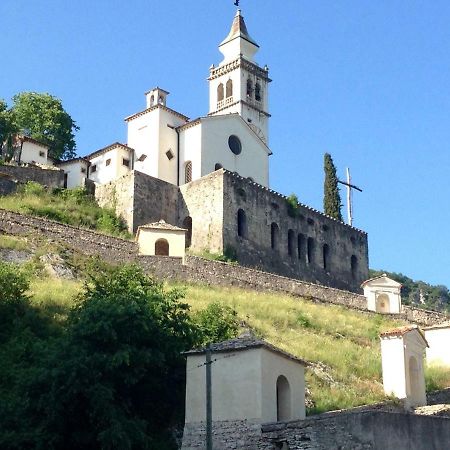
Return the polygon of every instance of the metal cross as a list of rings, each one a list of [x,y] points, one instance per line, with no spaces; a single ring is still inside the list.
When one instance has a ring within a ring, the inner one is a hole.
[[[350,172],[349,168],[346,168],[347,181],[342,181],[338,179],[338,183],[345,185],[347,188],[347,205],[348,223],[351,227],[352,226],[353,218],[352,195],[352,189],[354,189],[362,193],[362,189],[361,189],[355,185],[351,184],[351,181]]]

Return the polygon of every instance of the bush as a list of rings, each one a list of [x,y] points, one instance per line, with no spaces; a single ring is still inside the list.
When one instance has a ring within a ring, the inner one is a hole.
[[[298,198],[296,194],[292,193],[291,195],[286,198],[287,206],[287,211],[289,216],[294,218],[298,216],[299,212]]]
[[[201,343],[203,345],[210,343],[218,342],[236,337],[239,329],[239,322],[237,313],[233,308],[219,303],[215,302],[209,304],[207,308],[199,312],[194,315],[194,322],[199,326]]]
[[[36,182],[32,181],[28,181],[25,185],[23,185],[21,190],[19,191],[24,195],[34,195],[39,196],[45,193],[45,189],[44,186]]]

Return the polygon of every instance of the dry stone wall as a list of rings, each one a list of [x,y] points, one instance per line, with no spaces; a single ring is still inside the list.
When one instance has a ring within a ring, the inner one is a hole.
[[[64,170],[59,170],[42,169],[38,167],[28,166],[18,166],[0,165],[0,195],[6,195],[15,191],[15,185],[25,183],[29,181],[33,181],[50,188],[62,187],[64,184]]]

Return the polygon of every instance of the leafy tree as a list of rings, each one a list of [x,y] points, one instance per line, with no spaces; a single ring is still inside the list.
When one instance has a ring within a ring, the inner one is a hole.
[[[324,159],[324,169],[325,173],[324,190],[324,213],[342,222],[341,205],[342,207],[341,200],[338,185],[338,179],[336,173],[336,169],[333,162],[331,155],[325,152]]]
[[[74,138],[74,134],[79,128],[68,113],[64,109],[62,105],[61,100],[47,93],[24,92],[14,96],[11,110],[14,116],[14,123],[16,128],[21,132],[28,132],[29,136],[48,145],[50,156],[60,159],[67,159],[75,156],[75,150],[76,146]]]
[[[201,344],[205,345],[209,343],[218,342],[236,337],[239,329],[239,322],[237,312],[231,307],[215,302],[213,302],[205,309],[198,312],[194,319],[199,327],[201,334]]]
[[[8,160],[11,157],[10,152],[12,148],[12,136],[17,130],[14,120],[13,112],[7,107],[7,103],[5,101],[0,99],[0,159]]]

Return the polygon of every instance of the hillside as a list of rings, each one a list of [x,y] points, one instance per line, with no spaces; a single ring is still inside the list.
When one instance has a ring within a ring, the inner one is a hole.
[[[185,299],[194,312],[203,309],[209,304],[215,302],[230,306],[236,310],[242,326],[251,328],[255,333],[285,350],[311,362],[311,366],[307,371],[307,381],[310,394],[308,401],[309,413],[313,413],[344,408],[381,401],[384,397],[381,381],[381,369],[379,332],[404,324],[404,322],[332,305],[317,304],[310,301],[274,293],[263,293],[240,289],[189,284],[183,286],[171,283],[169,287],[181,287],[185,293]],[[24,239],[10,236],[0,236],[0,248],[13,250],[20,255],[27,251],[33,250],[25,263],[27,270],[33,273],[30,292],[32,303],[54,322],[63,324],[76,295],[82,289],[84,268],[93,262],[82,255],[70,252],[54,243],[35,241],[31,244]],[[427,381],[430,388],[450,386],[450,374],[434,370],[427,373]],[[75,275],[75,279],[56,278],[48,275],[48,269],[55,275],[55,265],[57,273],[64,266],[69,269],[69,276]]]

